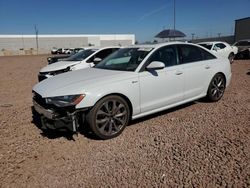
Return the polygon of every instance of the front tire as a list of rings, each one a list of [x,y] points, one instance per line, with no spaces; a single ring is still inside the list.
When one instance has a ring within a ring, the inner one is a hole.
[[[226,86],[226,81],[224,75],[220,74],[222,73],[217,73],[212,79],[209,86],[207,93],[207,99],[212,102],[214,102],[219,101],[222,97],[224,93]]]
[[[104,98],[97,102],[93,108],[91,109],[87,115],[86,119],[88,124],[90,128],[96,136],[102,139],[110,139],[116,137],[122,133],[122,132],[128,124],[130,117],[130,111],[129,107],[127,103],[122,97],[114,95],[109,96],[105,97]]]

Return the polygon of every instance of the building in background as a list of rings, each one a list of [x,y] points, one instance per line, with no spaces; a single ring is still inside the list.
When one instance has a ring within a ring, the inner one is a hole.
[[[191,42],[197,43],[201,42],[216,41],[224,41],[230,44],[232,44],[240,40],[249,39],[250,39],[250,17],[248,17],[244,18],[235,20],[235,31],[234,35],[226,36],[222,36],[207,38],[203,38],[191,40]]]
[[[38,35],[38,53],[37,48],[36,35],[0,35],[0,55],[24,55],[35,54],[39,53],[40,54],[44,54],[49,53],[52,48],[75,48],[91,46],[95,46],[102,47],[116,45],[133,45],[135,42],[135,34],[125,34],[103,35],[44,35],[40,34],[42,35]]]
[[[250,17],[246,17],[248,18],[244,18],[236,20],[235,21],[235,41],[237,41],[245,39],[250,39]]]

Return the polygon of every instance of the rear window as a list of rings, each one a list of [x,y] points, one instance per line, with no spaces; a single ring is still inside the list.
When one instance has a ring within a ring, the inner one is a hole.
[[[212,44],[198,44],[201,46],[209,50],[213,49],[212,48]]]

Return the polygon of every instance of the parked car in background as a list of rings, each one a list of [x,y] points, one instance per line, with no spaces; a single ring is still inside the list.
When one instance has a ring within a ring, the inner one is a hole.
[[[67,54],[71,54],[75,53],[74,48],[70,48],[68,49],[68,48],[63,50],[65,51],[62,53]]]
[[[70,56],[74,54],[64,54],[66,55],[61,55],[51,56],[47,58],[48,64],[51,64],[65,59],[66,58],[70,57]]]
[[[241,40],[235,43],[233,46],[236,46],[238,48],[238,52],[237,57],[241,58],[242,59],[249,59],[250,57],[250,39],[245,39],[247,40]]]
[[[235,56],[238,52],[238,48],[234,46],[232,46],[225,42],[215,41],[217,42],[207,42],[197,43],[200,45],[208,49],[209,50],[210,50],[217,54],[227,58],[230,60],[230,63],[233,63]]]
[[[114,52],[120,48],[121,47],[106,47],[101,49],[93,48],[87,49],[79,52],[73,55],[68,58],[58,62],[51,64],[48,65],[41,69],[38,75],[38,80],[41,81],[47,78],[53,77],[54,76],[58,74],[64,73],[69,71],[87,68],[93,67],[94,65],[98,63],[103,59]]]
[[[74,48],[73,52],[74,50],[74,53],[76,53],[80,51],[86,49],[84,48]]]
[[[54,54],[63,54],[64,50],[63,48],[60,48],[56,50]]]
[[[61,61],[75,54],[75,53],[79,53],[77,52],[84,50],[84,48],[75,48],[73,49],[72,47],[71,52],[72,53],[67,54],[52,56],[51,56],[47,58],[48,64],[51,64],[56,62]],[[87,47],[86,49],[88,49]]]
[[[51,50],[51,54],[70,54],[71,52],[71,50],[67,48],[57,48],[59,49],[54,48]]]
[[[118,136],[128,124],[131,119],[135,119],[205,97],[210,101],[214,102],[220,100],[224,94],[225,88],[229,85],[231,78],[231,67],[228,59],[213,54],[206,49],[198,45],[179,42],[171,42],[162,44],[134,46],[122,48],[112,54],[92,68],[79,70],[58,75],[37,84],[33,89],[34,94],[33,101],[35,111],[42,117],[43,128],[64,129],[68,129],[74,132],[78,130],[80,125],[86,124],[96,136],[102,139],[109,139]]]
[[[66,48],[64,49],[63,50],[63,54],[70,54],[71,53],[70,49]]]
[[[57,54],[58,49],[54,47],[53,49],[52,47],[51,54]]]

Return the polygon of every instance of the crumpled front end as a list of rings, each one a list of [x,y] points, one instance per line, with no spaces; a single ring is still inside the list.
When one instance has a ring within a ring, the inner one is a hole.
[[[58,107],[54,105],[46,103],[46,99],[41,97],[38,93],[34,92],[33,93],[33,110],[34,108],[36,114],[40,116],[42,128],[41,129],[63,130],[68,130],[73,132],[77,132],[79,129],[80,120],[84,119],[82,118],[83,112],[87,110],[88,109],[75,109],[75,106],[62,107]]]

